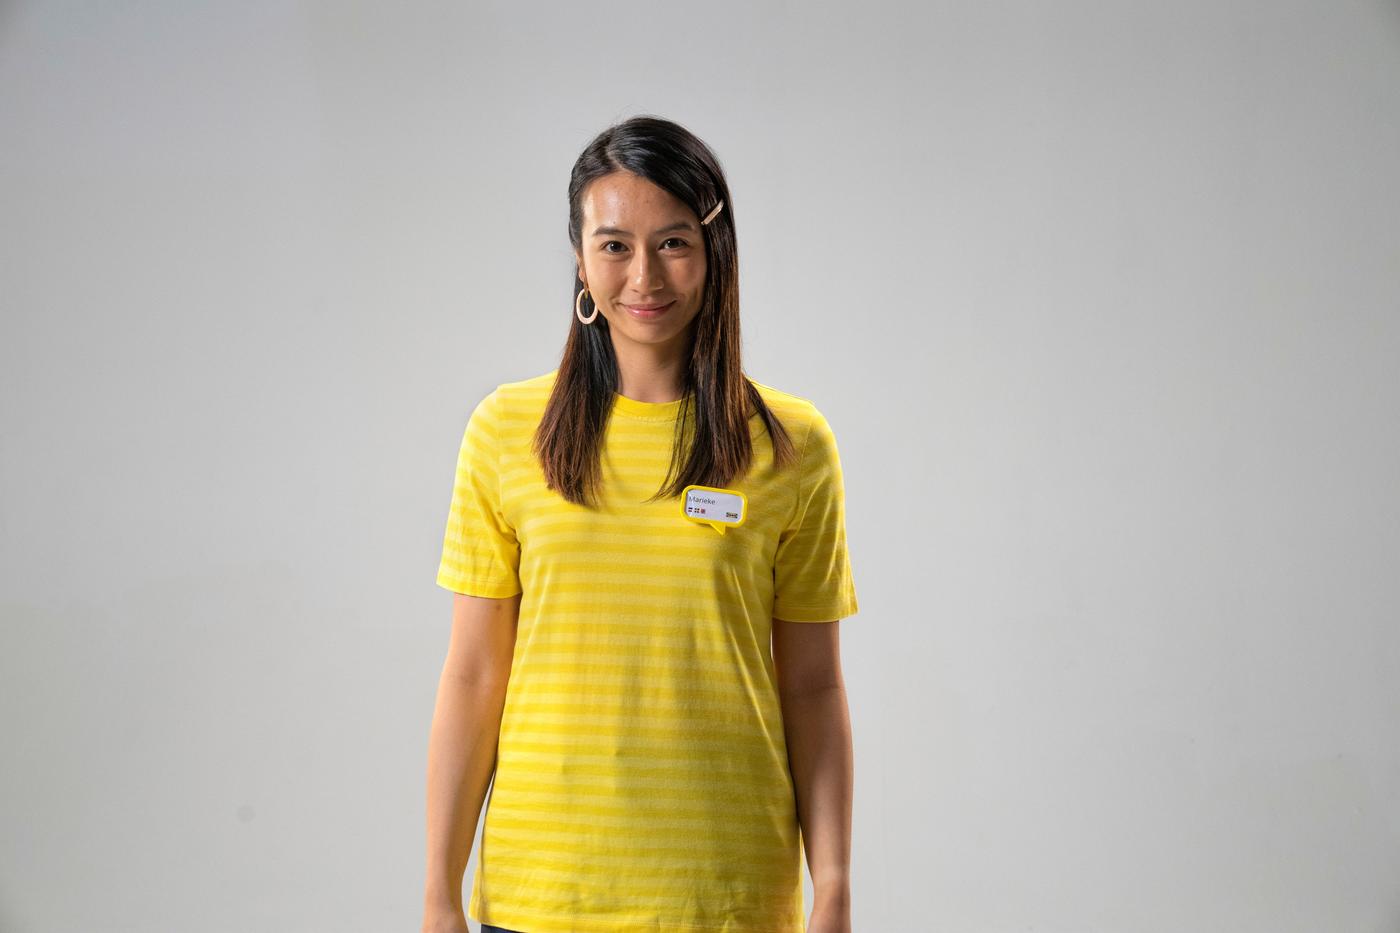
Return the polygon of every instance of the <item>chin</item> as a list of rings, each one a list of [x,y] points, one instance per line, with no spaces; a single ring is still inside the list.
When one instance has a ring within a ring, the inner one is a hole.
[[[661,344],[672,341],[684,328],[669,327],[665,329],[655,328],[634,328],[626,329],[625,336],[634,342],[645,344]]]

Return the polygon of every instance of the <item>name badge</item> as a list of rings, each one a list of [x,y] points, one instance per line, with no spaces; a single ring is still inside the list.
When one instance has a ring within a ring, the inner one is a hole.
[[[719,534],[724,534],[727,526],[741,526],[747,517],[747,500],[745,494],[739,490],[697,485],[690,485],[685,488],[682,501],[683,513],[687,519],[713,527]]]

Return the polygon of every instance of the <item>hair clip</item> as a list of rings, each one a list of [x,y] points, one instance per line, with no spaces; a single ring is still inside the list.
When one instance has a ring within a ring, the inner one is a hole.
[[[701,222],[702,225],[707,225],[721,210],[724,204],[723,200],[720,200]]]

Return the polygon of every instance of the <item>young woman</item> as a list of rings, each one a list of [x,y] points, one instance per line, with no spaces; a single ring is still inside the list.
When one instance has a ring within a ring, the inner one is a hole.
[[[429,742],[426,930],[467,930],[460,888],[484,797],[486,811],[468,914],[488,933],[850,932],[849,859],[853,770],[849,721],[839,658],[838,621],[858,611],[846,542],[842,471],[832,428],[811,401],[748,379],[742,371],[735,216],[721,165],[703,142],[673,122],[645,115],[614,126],[589,143],[573,167],[569,188],[569,232],[577,266],[569,336],[558,369],[498,386],[474,406],[462,439],[437,583],[455,593],[453,630]],[[816,895],[810,925],[804,922],[803,848]]]

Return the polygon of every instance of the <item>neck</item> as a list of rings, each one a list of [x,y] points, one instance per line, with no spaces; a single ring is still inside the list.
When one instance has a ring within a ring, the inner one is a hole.
[[[676,349],[649,345],[628,344],[620,346],[614,340],[614,351],[618,366],[620,386],[618,391],[625,397],[644,402],[666,402],[678,400],[681,396],[686,360]]]

